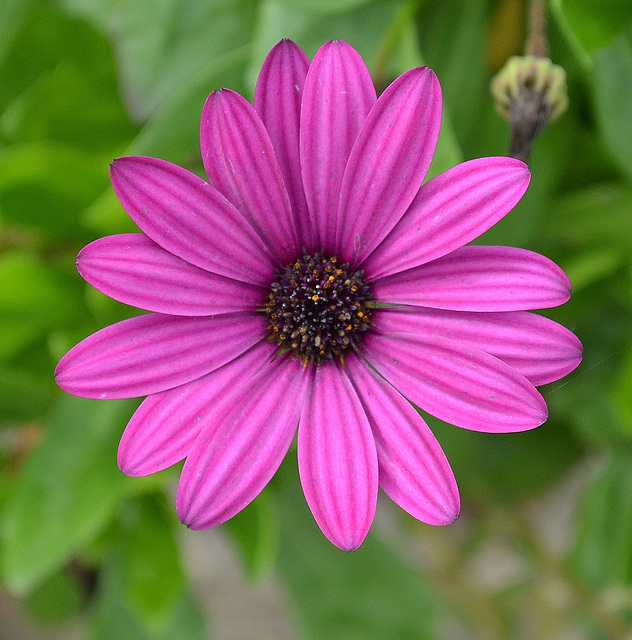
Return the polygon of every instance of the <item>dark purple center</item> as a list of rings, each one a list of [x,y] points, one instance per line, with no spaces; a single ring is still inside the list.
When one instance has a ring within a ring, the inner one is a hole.
[[[312,255],[303,251],[301,258],[278,271],[264,307],[269,331],[269,339],[278,343],[284,352],[291,352],[302,361],[305,366],[337,359],[344,363],[345,352],[351,347],[358,344],[362,335],[370,326],[371,310],[366,304],[372,297],[369,286],[364,282],[364,271],[352,270],[349,263],[339,265],[335,257],[326,258],[323,250]]]

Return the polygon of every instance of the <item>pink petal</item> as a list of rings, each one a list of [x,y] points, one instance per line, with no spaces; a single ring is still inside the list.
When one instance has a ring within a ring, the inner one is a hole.
[[[376,444],[379,466],[379,484],[392,500],[415,518],[432,525],[448,525],[458,517],[460,506],[457,484],[449,464],[439,444],[427,425],[409,403],[393,388],[357,358],[349,358],[347,365],[347,371],[354,385],[371,425]]]
[[[434,178],[422,186],[409,209],[377,249],[368,257],[363,266],[373,279],[400,272],[437,259],[463,246],[483,233],[506,215],[520,200],[527,188],[530,178],[528,167],[522,162],[511,158],[497,157],[493,158],[481,158],[460,164]]]
[[[321,530],[332,543],[346,551],[356,550],[367,535],[375,514],[378,484],[378,468],[375,442],[364,410],[347,376],[337,364],[327,364],[316,367],[313,384],[308,390],[305,405],[302,411],[298,437],[298,458],[301,481],[308,504]]]
[[[245,381],[276,353],[276,346],[263,341],[222,367],[190,383],[149,396],[142,403],[133,416],[123,434],[118,451],[118,463],[122,472],[130,476],[143,476],[158,472],[178,462],[187,456],[201,430],[210,423],[209,416],[215,409],[217,404]]]
[[[246,314],[225,314],[208,317],[185,317],[149,314],[128,319],[105,328],[91,335],[70,350],[58,364],[55,374],[59,386],[67,392],[84,397],[105,399],[137,397],[167,390],[194,380],[231,361],[266,336],[265,322],[258,313]]]
[[[443,338],[461,343],[465,350],[474,349],[486,352],[498,358],[517,370],[536,386],[546,384],[562,378],[578,366],[582,357],[582,344],[573,333],[550,319],[528,312],[469,313],[420,308],[394,309],[377,310],[373,316],[374,327],[383,333],[396,332],[421,334]]]
[[[362,262],[387,235],[409,207],[420,187],[432,160],[440,128],[442,103],[440,86],[433,72],[426,68],[415,68],[401,75],[385,90],[369,114],[351,152],[341,186],[337,233],[337,246],[343,261]]]
[[[309,60],[303,51],[292,41],[285,39],[278,43],[270,52],[265,60],[259,75],[255,92],[254,106],[269,134],[278,161],[294,214],[299,236],[309,251],[314,251],[316,243],[310,223],[309,214],[302,181],[299,145],[300,115],[301,103],[305,79],[309,65]]]
[[[516,432],[537,427],[547,420],[547,409],[543,398],[528,380],[508,365],[492,356],[452,341],[433,336],[399,333],[382,334],[374,331],[363,336],[362,349],[371,365],[413,403],[434,416],[449,423],[472,430],[488,432]]]
[[[85,280],[108,296],[129,305],[166,314],[189,316],[198,316],[256,309],[265,299],[265,291],[256,286],[214,274],[192,265],[166,251],[143,234],[122,234],[99,239],[86,246],[78,255],[77,268]]]
[[[260,238],[233,206],[211,186],[196,175],[178,166],[162,160],[137,156],[116,159],[111,165],[110,174],[114,189],[122,205],[133,220],[152,240],[171,253],[194,265],[211,272],[253,284],[268,285],[274,277],[274,268],[270,255]]]
[[[231,202],[244,216],[283,266],[299,255],[300,247],[289,199],[270,138],[261,120],[252,106],[246,99],[234,91],[223,89],[210,94],[204,106],[201,124],[201,147],[203,163],[211,184]]]
[[[177,495],[177,511],[182,522],[192,529],[205,529],[221,524],[243,509],[261,492],[277,470],[291,444],[297,427],[309,374],[297,361],[278,358],[264,366],[245,384],[233,394],[229,394],[207,414],[207,425],[196,441],[183,469]]]
[[[336,222],[342,179],[352,147],[365,119],[376,99],[375,89],[369,72],[363,60],[352,46],[342,41],[332,41],[324,44],[317,52],[307,74],[302,102],[300,142],[302,176],[313,227],[318,235],[319,247],[331,253],[335,253]]]
[[[548,258],[534,252],[514,247],[482,246],[465,246],[442,258],[416,268],[379,279],[372,286],[373,295],[381,302],[468,311],[511,311],[553,307],[565,303],[570,297],[570,282],[562,270]]]

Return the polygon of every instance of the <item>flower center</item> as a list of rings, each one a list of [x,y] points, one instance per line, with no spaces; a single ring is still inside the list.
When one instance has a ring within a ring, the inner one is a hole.
[[[295,262],[288,264],[284,270],[277,270],[277,278],[271,285],[271,289],[264,307],[267,318],[268,338],[278,343],[284,352],[291,352],[302,361],[305,366],[336,359],[344,363],[345,351],[359,342],[362,335],[370,326],[371,310],[366,306],[372,295],[369,287],[364,281],[364,274],[362,270],[353,271],[348,263],[340,265],[335,257],[326,257],[322,250],[310,256],[304,249],[301,258]]]

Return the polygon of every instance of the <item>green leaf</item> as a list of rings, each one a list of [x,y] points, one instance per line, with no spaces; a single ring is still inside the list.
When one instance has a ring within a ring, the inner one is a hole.
[[[258,25],[253,46],[253,63],[248,74],[253,84],[262,62],[270,49],[282,38],[290,38],[302,47],[311,58],[324,41],[332,39],[344,39],[355,47],[363,57],[370,69],[375,62],[376,53],[386,26],[392,23],[401,7],[401,2],[390,0],[358,4],[357,8],[339,14],[325,12],[316,8],[312,2],[301,3],[301,8],[296,8],[296,3],[289,0],[269,0],[261,5]]]
[[[82,213],[104,190],[109,183],[108,172],[109,157],[45,142],[32,142],[0,149],[0,213],[5,224],[33,230],[43,234],[48,238],[87,238],[87,232],[80,224]]]
[[[595,84],[594,98],[604,140],[613,156],[628,176],[632,178],[632,117],[632,93],[629,89],[632,85],[632,25],[608,47],[599,51],[595,56],[594,80]]]
[[[457,478],[462,480],[459,485],[462,495],[470,499],[509,503],[545,490],[577,462],[583,451],[561,423],[552,420],[533,430],[510,434],[473,432],[450,425],[424,414],[424,418],[429,424],[445,452]]]
[[[625,256],[629,255],[629,247],[632,242],[632,229],[630,223],[630,202],[632,198],[632,189],[627,185],[610,181],[580,188],[557,198],[552,205],[556,215],[550,215],[545,218],[542,230],[549,236],[553,236],[564,242],[571,243],[577,247],[598,246],[614,250]]]
[[[96,536],[112,515],[125,491],[127,479],[121,474],[116,465],[116,450],[119,437],[135,403],[131,401],[114,401],[102,402],[63,395],[47,422],[47,438],[30,456],[16,479],[12,493],[7,498],[0,520],[0,532],[2,539],[2,571],[8,587],[15,593],[27,593],[69,560],[73,553]]]
[[[122,530],[120,544],[120,551],[123,561],[123,579],[125,596],[130,608],[143,623],[143,627],[153,634],[164,631],[173,617],[184,593],[184,579],[177,546],[173,531],[172,518],[167,517],[164,497],[147,496],[126,506],[121,522]]]
[[[33,3],[33,0],[0,0],[0,14],[2,17],[3,26],[0,30],[0,63],[7,51],[12,46],[13,42],[21,27]]]
[[[75,283],[61,270],[45,263],[33,255],[23,252],[14,251],[0,255],[0,358],[9,359],[26,346],[41,338],[54,328],[78,316],[81,312],[81,287],[80,282]]]
[[[10,104],[0,119],[0,130],[7,139],[23,142],[45,140],[90,151],[103,150],[107,152],[107,157],[116,154],[136,130],[128,120],[114,86],[114,76],[102,79],[102,68],[111,63],[109,51],[104,51],[103,59],[95,61],[95,68],[81,69],[75,61],[62,59],[56,67],[42,75]]]
[[[124,513],[123,526],[118,532],[118,539],[112,548],[101,569],[97,600],[97,610],[91,631],[88,636],[89,640],[200,640],[207,637],[205,621],[201,611],[189,592],[178,578],[179,588],[173,594],[175,599],[170,607],[170,614],[157,626],[147,626],[147,620],[140,616],[137,608],[138,600],[133,604],[129,599],[130,591],[140,587],[136,570],[141,569],[141,573],[154,573],[149,567],[141,568],[142,564],[136,564],[134,568],[128,565],[130,548],[125,538],[130,533],[140,542],[141,528],[154,527],[158,524],[158,520],[148,525],[155,515],[141,515],[136,504]],[[159,566],[163,563],[159,557],[161,550],[153,547],[151,551],[143,554],[145,563],[152,560]],[[164,594],[171,589],[163,584],[150,586],[149,593]],[[160,583],[174,577],[173,574],[162,576],[155,572],[155,580]],[[155,541],[162,533],[152,532],[151,536]],[[134,510],[141,518],[134,523]],[[171,543],[166,552],[171,555]],[[165,527],[164,520],[159,526]],[[131,521],[125,521],[131,515]],[[144,599],[145,595],[137,594]],[[142,512],[147,507],[141,507]]]
[[[436,625],[438,603],[421,574],[413,570],[408,563],[371,533],[357,552],[346,554],[332,545],[322,534],[308,509],[299,487],[296,475],[296,460],[291,456],[274,482],[281,484],[279,504],[282,510],[282,542],[279,557],[281,575],[290,599],[293,603],[298,625],[311,640],[382,640],[387,637],[402,640],[435,640],[438,636]]]
[[[34,370],[17,367],[11,367],[0,362],[0,427],[35,418],[40,415],[50,406],[56,390],[52,377],[42,372],[41,367]]]
[[[570,560],[572,567],[589,587],[595,589],[613,585],[629,587],[632,583],[632,454],[628,449],[617,453],[608,461],[585,493],[582,503],[577,537],[571,553]]]
[[[261,578],[274,564],[277,556],[280,540],[278,512],[275,496],[270,490],[266,490],[255,500],[238,514],[225,523],[225,528],[230,534],[240,553],[248,575],[252,579]]]
[[[632,21],[632,4],[627,0],[602,0],[598,2],[591,0],[554,0],[553,4],[563,15],[570,29],[585,51],[591,53],[608,44],[618,36]]]
[[[203,2],[191,0],[124,0],[113,5],[109,25],[116,45],[121,77],[128,105],[139,119],[146,119],[179,94],[191,79],[204,77],[215,58],[223,56],[248,44],[251,40],[256,6],[255,0],[210,0]],[[207,93],[219,87],[210,86]]]
[[[24,605],[30,617],[40,624],[48,625],[65,622],[78,615],[86,602],[86,594],[68,568],[64,568],[51,576],[25,598]]]
[[[618,378],[614,385],[613,392],[614,404],[619,415],[622,427],[632,438],[632,351],[628,351],[622,366],[618,373]]]
[[[464,2],[434,3],[424,3],[417,19],[418,36],[424,60],[437,74],[442,88],[444,103],[450,114],[451,123],[466,156],[471,158],[482,153],[469,150],[473,140],[479,140],[490,128],[481,126],[484,111],[492,113],[492,102],[488,92],[488,78],[482,43],[485,39],[490,4],[484,0],[464,0]]]

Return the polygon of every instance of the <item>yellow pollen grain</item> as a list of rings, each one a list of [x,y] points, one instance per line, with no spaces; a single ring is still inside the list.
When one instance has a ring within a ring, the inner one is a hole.
[[[320,299],[318,295],[316,294],[314,295],[313,295],[311,299],[315,302],[319,300]]]

